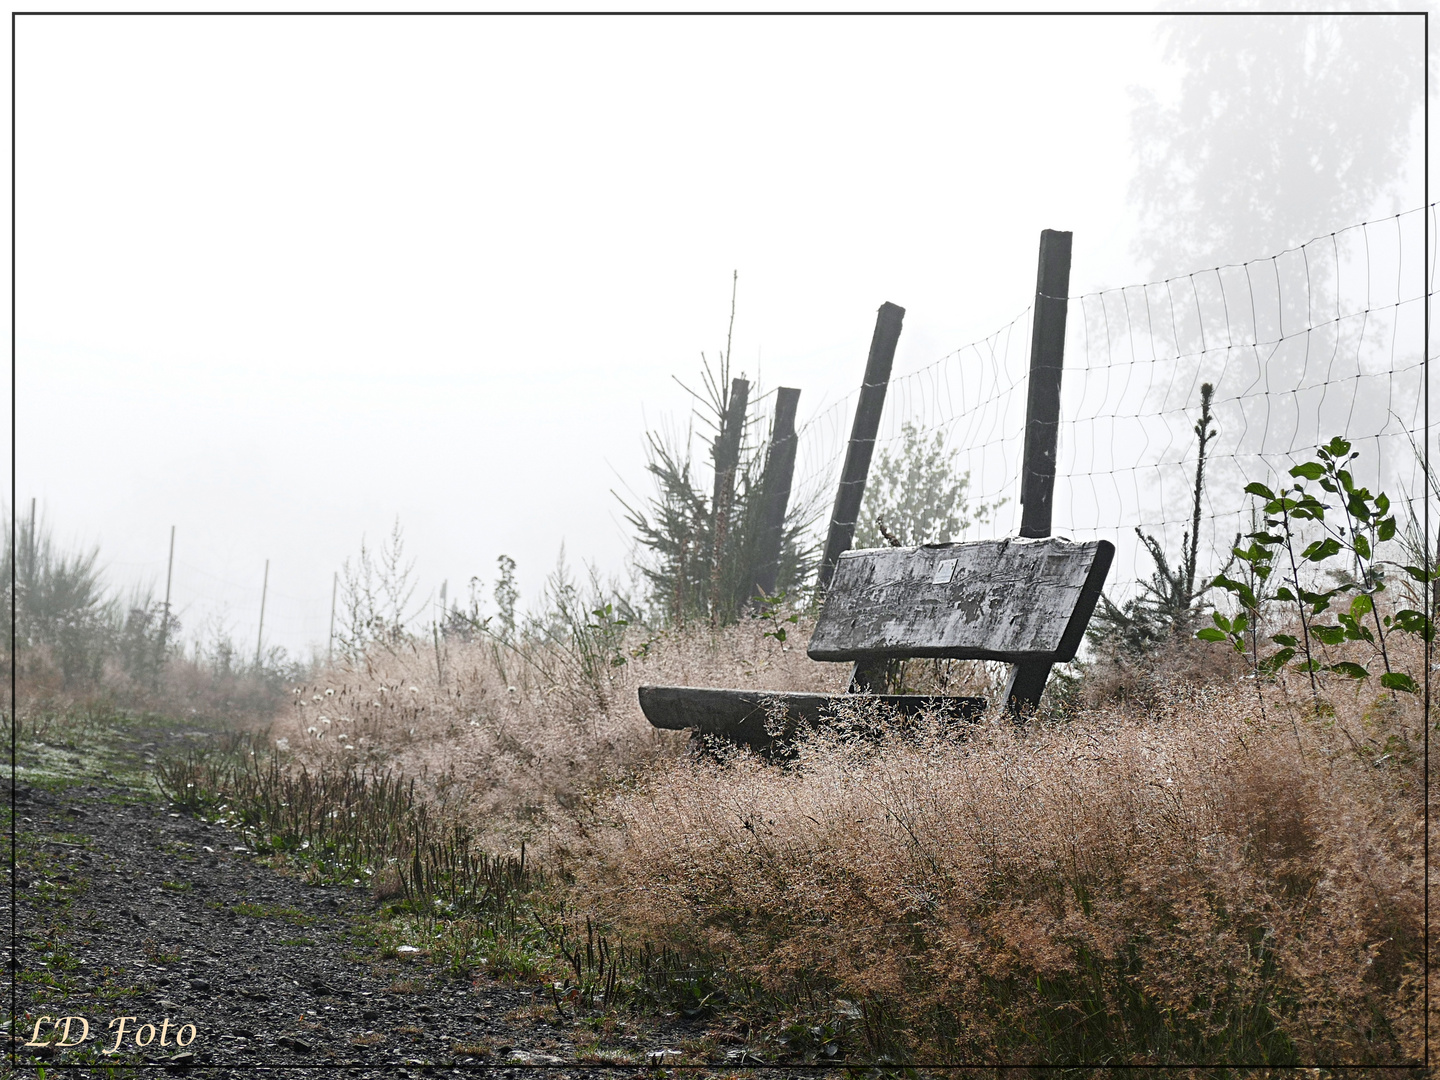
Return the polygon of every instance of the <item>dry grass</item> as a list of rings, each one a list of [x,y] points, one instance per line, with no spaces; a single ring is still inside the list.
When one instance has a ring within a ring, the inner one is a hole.
[[[16,686],[16,703],[22,733],[63,722],[66,717],[116,713],[153,714],[199,723],[221,724],[242,729],[260,728],[286,703],[286,672],[248,668],[220,668],[212,662],[172,654],[150,679],[136,679],[112,657],[104,657],[93,678],[64,681],[47,645],[28,650]],[[0,667],[9,670],[9,657],[2,657]]]
[[[1422,826],[1419,702],[1332,685],[1333,714],[1316,719],[1303,687],[1280,687],[1261,721],[1253,689],[1234,683],[1149,685],[1141,707],[1081,707],[1066,721],[1020,730],[1002,721],[958,733],[938,723],[888,735],[878,746],[819,737],[806,746],[797,767],[782,771],[741,756],[726,764],[677,759],[640,788],[612,798],[586,858],[577,862],[578,891],[612,922],[649,939],[676,942],[774,985],[809,980],[888,1018],[886,1028],[904,1033],[902,1055],[959,1062],[1297,1063],[1382,1064],[1418,1060],[1422,1043]]]
[[[653,729],[638,708],[637,687],[649,683],[834,691],[843,687],[848,667],[811,662],[793,639],[808,640],[809,626],[800,626],[786,646],[764,635],[765,623],[749,621],[719,630],[698,627],[641,641],[633,634],[616,646],[625,663],[586,669],[571,649],[531,642],[515,649],[492,640],[442,643],[440,653],[418,644],[393,651],[373,648],[363,664],[331,669],[295,692],[293,704],[275,723],[271,733],[306,766],[352,762],[422,779],[430,798],[455,810],[492,849],[517,847],[523,839],[540,854],[568,841],[581,800],[609,782],[631,780],[687,753],[687,735]]]
[[[724,761],[687,754],[683,734],[652,730],[637,708],[635,688],[645,682],[839,691],[847,669],[805,659],[801,625],[783,650],[760,623],[622,642],[626,663],[596,673],[563,648],[463,645],[373,654],[365,667],[332,671],[301,693],[274,731],[307,766],[355,761],[422,778],[431,796],[461,813],[492,850],[524,840],[571,881],[571,912],[591,915],[628,938],[667,944],[780,992],[806,985],[852,1020],[850,1037],[875,1059],[995,1063],[1174,1063],[1384,1065],[1417,1060],[1422,1046],[1423,823],[1420,701],[1334,678],[1317,713],[1304,675],[1266,685],[1263,715],[1253,679],[1225,648],[1187,641],[1138,665],[1096,665],[1064,699],[1063,720],[954,726],[933,719],[901,728],[859,706],[840,712],[840,734],[813,738],[784,770],[739,753]],[[845,723],[884,729],[879,742],[845,739]],[[984,689],[982,669],[951,689]],[[1423,662],[1415,649],[1396,663],[1418,673]],[[936,673],[917,668],[912,682],[934,682]]]

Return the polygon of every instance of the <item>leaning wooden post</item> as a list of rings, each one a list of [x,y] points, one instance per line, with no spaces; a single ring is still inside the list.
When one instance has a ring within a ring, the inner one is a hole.
[[[1021,488],[1022,518],[1020,536],[1039,539],[1051,535],[1054,481],[1056,470],[1061,386],[1073,233],[1046,229],[1041,234],[1033,324]],[[1013,664],[1003,700],[1011,712],[1036,708],[1050,672],[1050,663]]]
[[[887,301],[880,307],[835,503],[818,581],[818,589],[822,594],[828,588],[841,553],[850,548],[857,522],[905,309]]]
[[[779,386],[777,390],[775,414],[763,479],[764,503],[760,547],[752,595],[772,596],[776,588],[783,545],[784,522],[792,485],[797,446],[795,420],[800,389]]]
[[[738,467],[740,446],[748,403],[749,381],[735,377],[732,381],[727,406],[712,450],[715,472],[712,505],[712,547],[710,615],[712,625],[718,625],[720,614],[722,567],[725,541],[734,494],[735,477]]]
[[[748,402],[749,381],[742,378],[736,378],[732,381],[725,411],[722,417],[721,428],[715,439],[712,450],[715,471],[712,513],[719,520],[722,506],[727,505],[732,496],[735,473],[738,466],[739,450]]]

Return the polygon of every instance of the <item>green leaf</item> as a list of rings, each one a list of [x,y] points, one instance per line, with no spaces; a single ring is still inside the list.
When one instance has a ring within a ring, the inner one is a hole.
[[[1307,546],[1302,553],[1302,557],[1313,562],[1318,562],[1339,553],[1341,549],[1339,541],[1333,537],[1328,537],[1322,540],[1316,541]]]
[[[1248,617],[1242,613],[1234,621],[1231,627],[1232,633],[1236,635],[1243,635],[1248,628]]]
[[[1262,672],[1269,674],[1279,670],[1293,658],[1296,651],[1292,648],[1286,648],[1278,651],[1271,656],[1264,659],[1259,665]]]
[[[1323,449],[1333,457],[1338,458],[1343,457],[1351,451],[1352,445],[1349,441],[1340,436],[1335,436]]]
[[[1436,574],[1423,568],[1411,565],[1406,565],[1403,568],[1407,574],[1417,581],[1423,583],[1429,580],[1435,579]]]
[[[1247,609],[1254,610],[1259,606],[1252,589],[1246,584],[1229,578],[1219,574],[1212,583],[1212,587],[1218,587],[1236,594]]]
[[[1297,599],[1294,593],[1290,590],[1288,586],[1281,586],[1276,593],[1276,598],[1282,601],[1289,602],[1296,602]]]
[[[1229,635],[1225,632],[1215,627],[1206,627],[1197,632],[1196,637],[1201,640],[1216,642],[1221,642],[1229,640]]]
[[[1404,609],[1395,613],[1392,619],[1387,619],[1387,624],[1392,625],[1404,632],[1420,635],[1423,640],[1432,640],[1434,635],[1434,628],[1431,622],[1422,612],[1411,609]]]
[[[1371,557],[1371,549],[1368,541],[1365,536],[1358,533],[1353,538],[1353,546],[1356,552],[1362,559],[1369,560]]]
[[[1370,673],[1365,667],[1353,662],[1341,662],[1336,664],[1328,666],[1327,670],[1357,680],[1362,680],[1369,677]]]
[[[1291,468],[1290,473],[1291,477],[1302,477],[1309,480],[1319,480],[1325,473],[1324,466],[1318,462],[1307,462]]]
[[[1230,620],[1217,611],[1212,613],[1212,624],[1217,628],[1227,635],[1231,632],[1232,628]]]
[[[1396,521],[1394,517],[1385,517],[1378,523],[1377,532],[1377,537],[1378,541],[1383,542],[1389,541],[1395,536],[1397,529]]]
[[[1293,648],[1298,646],[1298,640],[1293,635],[1283,634],[1275,634],[1270,638],[1275,643]]]
[[[1367,594],[1361,593],[1354,598],[1350,606],[1350,615],[1357,620],[1370,613],[1374,610],[1373,599]]]
[[[1332,646],[1341,644],[1347,638],[1347,631],[1341,626],[1312,626],[1311,632],[1321,643]]]
[[[1380,677],[1381,684],[1384,688],[1410,693],[1416,693],[1418,688],[1412,677],[1408,674],[1397,672],[1387,672]]]
[[[1264,485],[1257,482],[1252,482],[1244,487],[1245,492],[1268,501],[1276,498],[1275,493]]]

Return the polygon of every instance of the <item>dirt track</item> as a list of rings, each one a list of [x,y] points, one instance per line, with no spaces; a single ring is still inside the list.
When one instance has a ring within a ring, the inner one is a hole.
[[[16,934],[5,955],[17,973],[17,1021],[11,1041],[20,1065],[151,1065],[216,1077],[243,1076],[251,1065],[303,1067],[324,1074],[383,1077],[477,1071],[500,1076],[593,1077],[624,1075],[672,1063],[726,1060],[711,1038],[708,1054],[699,1048],[707,1033],[674,1020],[586,1022],[560,1018],[540,988],[447,971],[423,953],[400,955],[382,949],[367,926],[377,904],[365,889],[309,885],[281,873],[239,845],[233,832],[180,813],[106,769],[107,782],[41,780],[16,783],[19,858],[6,886],[13,889]],[[69,1076],[103,1075],[99,1068],[67,1071]]]

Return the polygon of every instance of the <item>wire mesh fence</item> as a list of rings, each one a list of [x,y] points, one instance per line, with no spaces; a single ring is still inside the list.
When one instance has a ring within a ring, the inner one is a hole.
[[[1355,464],[1357,482],[1385,492],[1419,519],[1423,496],[1424,368],[1426,349],[1425,298],[1433,281],[1436,218],[1435,205],[1350,226],[1280,253],[1149,283],[1069,297],[1053,532],[1077,539],[1108,538],[1118,549],[1108,592],[1119,599],[1154,570],[1135,529],[1139,528],[1176,553],[1191,525],[1201,386],[1212,383],[1214,441],[1209,447],[1199,540],[1201,572],[1220,568],[1238,533],[1251,531],[1247,482],[1273,483],[1337,434],[1346,437],[1361,454]],[[990,335],[892,379],[875,452],[898,449],[906,424],[926,434],[942,432],[975,502],[1006,501],[1001,512],[957,540],[1017,535],[1032,317],[1029,307]],[[835,489],[855,404],[854,393],[811,417],[801,429],[796,480],[799,490]]]
[[[1155,569],[1136,528],[1177,554],[1191,525],[1201,385],[1212,383],[1214,440],[1209,446],[1199,542],[1201,575],[1222,567],[1236,535],[1251,530],[1250,504],[1242,489],[1252,480],[1270,484],[1336,434],[1345,436],[1360,453],[1356,478],[1419,516],[1424,489],[1424,363],[1437,343],[1426,344],[1425,298],[1433,288],[1436,206],[1342,228],[1290,250],[1166,279],[1069,297],[1053,517],[1053,533],[1077,539],[1107,538],[1118,548],[1107,591],[1118,603]],[[898,452],[907,426],[928,437],[941,432],[960,472],[968,474],[971,505],[1002,503],[1000,511],[953,540],[1017,536],[1033,312],[1028,306],[988,335],[890,379],[876,450]],[[190,641],[232,640],[244,655],[253,655],[263,591],[258,559],[253,581],[244,582],[179,557],[174,565],[174,605]],[[813,413],[799,428],[793,497],[829,509],[837,487],[859,388]],[[265,600],[265,640],[324,648],[329,636],[330,585],[302,597],[271,581]],[[124,576],[162,582],[167,565],[158,551],[154,561],[110,565]],[[756,412],[752,437],[763,438],[769,425]]]

